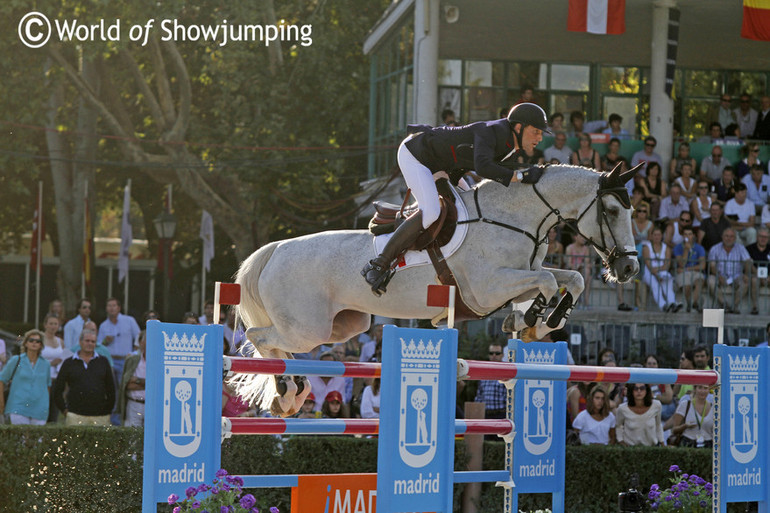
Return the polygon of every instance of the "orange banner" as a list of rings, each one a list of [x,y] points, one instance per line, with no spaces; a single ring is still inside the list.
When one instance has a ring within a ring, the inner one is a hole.
[[[376,473],[363,474],[299,475],[298,480],[298,486],[292,488],[291,505],[291,513],[376,513],[376,499],[377,477]]]

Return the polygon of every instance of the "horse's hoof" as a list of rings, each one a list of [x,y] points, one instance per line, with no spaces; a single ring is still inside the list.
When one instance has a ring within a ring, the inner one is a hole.
[[[547,301],[545,297],[542,293],[539,293],[530,307],[524,315],[524,322],[529,327],[534,327],[538,323],[538,319],[542,318],[547,307]]]
[[[501,331],[505,333],[511,333],[518,332],[525,328],[526,326],[523,319],[524,315],[520,310],[516,310],[506,316],[503,322],[502,326]]]
[[[573,298],[571,292],[566,292],[561,298],[559,302],[549,315],[546,321],[547,326],[552,329],[557,329],[560,323],[568,318],[572,311],[573,305]]]

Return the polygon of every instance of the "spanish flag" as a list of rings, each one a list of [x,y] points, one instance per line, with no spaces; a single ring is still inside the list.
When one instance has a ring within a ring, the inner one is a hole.
[[[567,27],[568,31],[585,32],[596,34],[606,34],[617,35],[625,33],[625,0],[569,0]]]
[[[770,0],[743,0],[743,20],[741,32],[741,37],[761,41],[770,41]]]

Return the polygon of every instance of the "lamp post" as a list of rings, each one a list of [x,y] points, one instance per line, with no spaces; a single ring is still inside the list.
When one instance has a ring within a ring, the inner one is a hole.
[[[175,231],[177,222],[175,216],[167,211],[162,211],[153,221],[161,246],[164,270],[163,283],[163,302],[162,309],[163,321],[168,323],[168,316],[169,294],[170,287],[168,271],[170,243],[173,238]]]

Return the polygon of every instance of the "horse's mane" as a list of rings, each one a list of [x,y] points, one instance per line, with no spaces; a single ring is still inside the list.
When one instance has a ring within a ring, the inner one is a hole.
[[[563,185],[566,180],[587,179],[592,178],[597,181],[603,172],[588,167],[570,164],[550,164],[545,170],[538,183],[538,189],[542,190],[550,188],[554,182]],[[499,184],[491,180],[484,179],[476,187],[486,188],[489,187],[499,187]],[[512,184],[508,187],[514,187],[518,188],[517,184]]]

